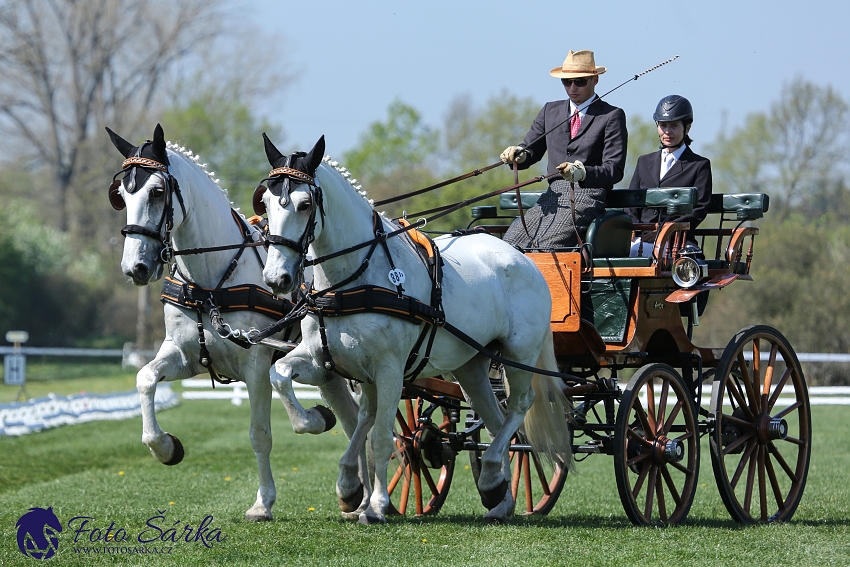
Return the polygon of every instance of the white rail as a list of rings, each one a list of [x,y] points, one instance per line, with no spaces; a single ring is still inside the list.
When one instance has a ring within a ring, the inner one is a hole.
[[[233,405],[241,405],[244,400],[248,399],[248,393],[244,383],[238,382],[224,385],[216,383],[214,390],[211,385],[211,380],[207,378],[193,378],[180,381],[183,387],[193,389],[182,393],[182,398],[186,400],[204,400],[219,399],[230,400]],[[296,382],[293,386],[296,396],[300,400],[322,400],[317,387],[308,385],[300,384]]]

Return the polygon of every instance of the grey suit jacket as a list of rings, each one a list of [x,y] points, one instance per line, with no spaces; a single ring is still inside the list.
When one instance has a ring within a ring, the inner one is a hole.
[[[625,115],[622,109],[613,106],[598,98],[588,106],[575,139],[570,137],[570,105],[568,99],[546,103],[534,121],[522,144],[531,150],[532,155],[517,168],[524,169],[540,161],[548,150],[548,173],[557,173],[557,165],[567,161],[581,161],[586,167],[586,178],[580,183],[581,187],[610,189],[624,177],[628,136]],[[538,139],[557,124],[561,124],[543,138]]]

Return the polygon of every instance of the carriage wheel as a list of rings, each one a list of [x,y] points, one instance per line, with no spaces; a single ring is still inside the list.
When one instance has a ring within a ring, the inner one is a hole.
[[[790,520],[802,497],[807,477],[811,447],[811,427],[810,406],[805,379],[794,351],[781,333],[771,327],[759,325],[744,328],[730,341],[721,358],[715,375],[710,410],[716,419],[710,439],[712,461],[716,480],[721,497],[732,518],[740,522],[769,522]]]
[[[511,449],[509,453],[512,474],[511,489],[516,505],[516,513],[520,515],[547,514],[553,509],[561,493],[567,479],[568,467],[562,460],[550,462],[531,450],[524,434],[519,431],[511,442]],[[480,474],[482,450],[475,450],[470,453],[470,466],[477,486]],[[473,441],[480,442],[480,429],[472,434]]]
[[[631,379],[621,397],[614,434],[614,457],[615,475],[621,500],[628,517],[636,525],[659,525],[678,524],[686,518],[695,494],[699,467],[699,437],[692,397],[682,377],[671,367],[665,364],[649,364],[639,369]]]
[[[442,440],[437,431],[445,433],[454,432],[457,426],[450,419],[448,409],[443,407],[434,408],[431,403],[418,399],[404,400],[404,409],[397,410],[396,451],[389,462],[388,477],[388,490],[393,511],[403,515],[412,513],[418,516],[437,513],[444,503],[450,487],[455,465],[455,455]],[[433,425],[420,424],[419,419],[425,410],[432,410]]]

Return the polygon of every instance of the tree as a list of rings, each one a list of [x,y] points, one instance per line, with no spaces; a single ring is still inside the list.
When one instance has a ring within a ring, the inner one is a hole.
[[[744,125],[734,130],[730,136],[721,135],[713,147],[715,158],[712,163],[720,173],[718,188],[728,192],[763,191],[769,187],[775,212],[781,215],[789,214],[791,206],[798,205],[817,192],[826,183],[847,175],[848,145],[850,138],[850,106],[831,86],[820,87],[799,78],[784,87],[780,100],[773,104],[768,113],[755,113],[746,117]]]
[[[645,120],[639,116],[629,117],[628,130],[628,140],[627,159],[625,168],[624,179],[616,185],[621,188],[628,188],[639,157],[657,150],[659,146],[659,142],[657,130],[654,122],[650,122]]]
[[[251,202],[254,189],[270,170],[264,153],[261,136],[264,131],[277,143],[283,142],[283,134],[278,127],[254,115],[238,91],[238,86],[228,83],[218,86],[205,82],[201,76],[196,76],[190,83],[204,88],[182,88],[177,90],[173,105],[163,113],[162,124],[168,138],[200,155],[203,162],[209,163],[208,169],[214,170],[221,186],[227,189],[232,202],[248,215],[252,215]]]
[[[423,123],[421,116],[414,108],[397,99],[388,106],[386,121],[373,122],[360,137],[356,148],[345,153],[341,162],[368,193],[369,198],[377,201],[417,189],[434,182],[433,157],[439,141],[438,132]],[[383,207],[391,216],[400,215],[405,206],[401,204]]]
[[[85,166],[83,146],[108,123],[120,131],[135,130],[136,122],[156,100],[161,91],[163,79],[171,68],[218,33],[218,0],[181,0],[174,2],[159,0],[19,0],[0,9],[0,118],[0,127],[23,143],[16,147],[32,150],[26,157],[48,167],[52,174],[58,225],[63,231],[69,228],[68,194],[80,168]]]

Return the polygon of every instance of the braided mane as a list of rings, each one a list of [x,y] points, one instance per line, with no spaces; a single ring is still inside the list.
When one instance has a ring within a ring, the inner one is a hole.
[[[220,186],[220,179],[215,177],[215,172],[212,172],[207,169],[207,163],[201,163],[199,155],[194,153],[187,148],[170,141],[166,141],[166,149],[181,155],[196,164],[215,184],[221,191],[230,204],[232,208],[244,218],[245,216],[238,207],[235,207],[234,203],[230,200],[228,190]]]
[[[330,156],[326,155],[323,159],[323,162],[334,168],[357,192],[363,199],[367,201],[370,206],[374,206],[374,200],[368,198],[368,194],[362,187],[355,178],[353,180],[351,173],[337,161],[332,160]]]

